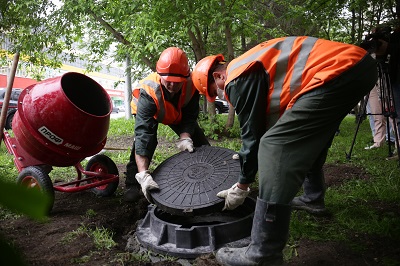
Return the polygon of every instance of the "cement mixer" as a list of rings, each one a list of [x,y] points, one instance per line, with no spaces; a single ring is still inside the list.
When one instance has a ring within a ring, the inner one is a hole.
[[[30,86],[23,90],[18,101],[18,108],[12,122],[13,138],[8,131],[4,131],[3,138],[8,151],[14,156],[14,163],[19,172],[17,183],[32,188],[37,188],[51,196],[51,209],[54,202],[54,191],[67,192],[75,192],[89,189],[99,196],[110,196],[116,191],[119,181],[118,169],[113,161],[107,156],[103,154],[97,154],[105,147],[112,109],[112,102],[108,94],[97,82],[85,75],[73,72],[69,72],[61,76],[45,80]],[[74,181],[53,183],[49,175],[54,166],[61,167],[74,166],[78,175]],[[81,163],[86,157],[91,157],[84,169]]]

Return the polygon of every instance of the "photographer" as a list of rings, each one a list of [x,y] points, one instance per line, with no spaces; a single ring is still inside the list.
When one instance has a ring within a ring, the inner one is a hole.
[[[372,54],[376,54],[376,59],[382,67],[383,71],[389,75],[390,81],[390,85],[392,94],[390,94],[391,101],[388,106],[390,114],[390,118],[394,118],[395,125],[394,125],[395,134],[399,135],[399,131],[400,121],[398,117],[400,113],[400,25],[392,32],[391,28],[387,26],[377,26],[371,35],[370,33],[360,45],[363,48]],[[397,14],[398,18],[399,14]]]
[[[384,114],[384,106],[387,106],[385,99],[387,84],[384,75],[388,75],[388,56],[386,52],[389,40],[390,40],[391,28],[387,26],[378,26],[373,29],[372,33],[366,36],[364,41],[359,45],[366,50],[377,60],[379,77],[377,84],[375,86],[366,97],[368,114],[370,114],[369,118],[373,139],[373,145],[369,145],[364,149],[368,150],[378,148],[384,145],[385,139],[388,141],[393,141],[393,139],[387,131],[387,118]]]
[[[372,30],[372,33],[366,36],[364,41],[360,44],[360,47],[364,48],[366,50],[371,54],[376,54],[377,58],[376,59],[380,62],[385,62],[387,58],[387,50],[389,39],[390,41],[391,28],[387,26],[378,26]]]

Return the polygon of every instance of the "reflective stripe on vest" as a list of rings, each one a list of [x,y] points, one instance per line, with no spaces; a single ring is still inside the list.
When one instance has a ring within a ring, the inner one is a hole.
[[[287,75],[287,71],[289,62],[289,58],[294,42],[297,37],[288,37],[272,45],[264,48],[229,66],[228,76],[234,71],[241,66],[258,60],[261,55],[262,55],[272,48],[281,51],[277,60],[276,72],[273,81],[274,87],[269,106],[270,121],[276,121],[280,115],[280,96],[282,92],[284,81]],[[289,82],[290,86],[290,91],[293,92],[301,86],[301,79],[309,54],[314,46],[315,42],[319,39],[312,37],[307,37],[303,43],[298,58],[294,65],[294,70]]]
[[[164,101],[162,96],[161,85],[151,80],[144,80],[143,84],[148,86],[152,88],[154,91],[157,98],[158,106],[158,112],[157,119],[160,123],[161,122],[164,120],[165,114],[165,110]]]
[[[321,86],[342,73],[356,64],[367,54],[365,50],[357,46],[304,36],[298,37],[285,37],[276,39],[261,43],[229,63],[227,70],[227,78],[225,86],[230,82],[243,74],[243,73],[257,62],[261,62],[268,76],[268,98],[267,109],[268,119],[267,123],[269,126],[274,124],[286,109],[291,107],[298,98],[305,93]]]
[[[153,73],[146,78],[141,81],[138,86],[133,90],[132,97],[131,105],[132,113],[136,114],[137,110],[137,106],[138,100],[140,94],[140,90],[144,90],[148,95],[152,97],[157,107],[157,112],[153,117],[159,122],[165,124],[175,124],[180,122],[182,116],[181,109],[189,103],[193,96],[196,91],[195,87],[192,84],[191,78],[188,78],[182,88],[182,92],[178,101],[178,106],[174,107],[170,102],[165,101],[163,97],[163,93],[160,81],[159,74]]]

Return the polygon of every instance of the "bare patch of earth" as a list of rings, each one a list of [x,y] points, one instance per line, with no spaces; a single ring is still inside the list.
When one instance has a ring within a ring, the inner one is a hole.
[[[126,249],[128,239],[134,234],[139,221],[146,215],[148,204],[144,197],[134,204],[125,203],[122,199],[124,182],[123,177],[125,165],[118,165],[121,178],[120,187],[114,196],[105,198],[99,198],[89,192],[65,193],[56,192],[53,210],[47,222],[41,223],[25,217],[0,221],[0,234],[10,242],[22,255],[28,265],[48,266],[53,265],[163,265],[169,266],[182,265],[181,261],[162,260],[157,262],[132,261],[133,253]],[[344,243],[332,241],[316,241],[308,239],[300,239],[296,247],[297,256],[293,256],[287,265],[400,265],[400,240],[368,235],[357,235],[349,236],[352,243]],[[325,173],[327,186],[338,186],[345,180],[352,178],[369,179],[366,173],[360,169],[347,165],[325,165]],[[88,229],[104,228],[112,232],[116,246],[109,249],[98,249],[89,234],[78,234],[74,237],[67,237],[83,226]],[[187,263],[199,266],[208,266],[219,265],[213,254],[207,254]],[[108,139],[107,147],[122,148],[132,147],[132,137]],[[373,203],[375,208],[383,212],[392,212],[395,216],[400,217],[399,206],[387,205],[377,201]],[[319,217],[316,222],[329,224],[331,217]],[[383,262],[383,258],[390,258],[392,263]],[[257,191],[254,191],[252,196],[257,197]],[[94,214],[89,215],[88,209]]]

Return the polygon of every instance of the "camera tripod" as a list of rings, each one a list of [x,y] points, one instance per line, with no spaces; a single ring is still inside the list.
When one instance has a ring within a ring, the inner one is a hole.
[[[388,149],[388,158],[393,157],[393,152],[392,147],[390,144],[390,120],[392,121],[392,125],[395,138],[395,146],[398,152],[400,151],[399,142],[399,136],[395,133],[399,131],[398,130],[396,121],[397,115],[394,101],[393,90],[391,85],[387,67],[387,64],[379,62],[377,63],[378,71],[378,83],[380,90],[380,96],[381,107],[382,113],[374,114],[370,113],[366,113],[366,110],[370,94],[370,93],[367,94],[363,103],[361,107],[361,110],[357,116],[358,120],[356,129],[350,149],[349,153],[346,153],[346,157],[349,161],[351,159],[351,155],[355,142],[358,131],[363,120],[361,116],[370,115],[383,115],[386,119],[386,127],[387,137],[389,142]],[[400,165],[400,157],[399,159],[399,167]]]

